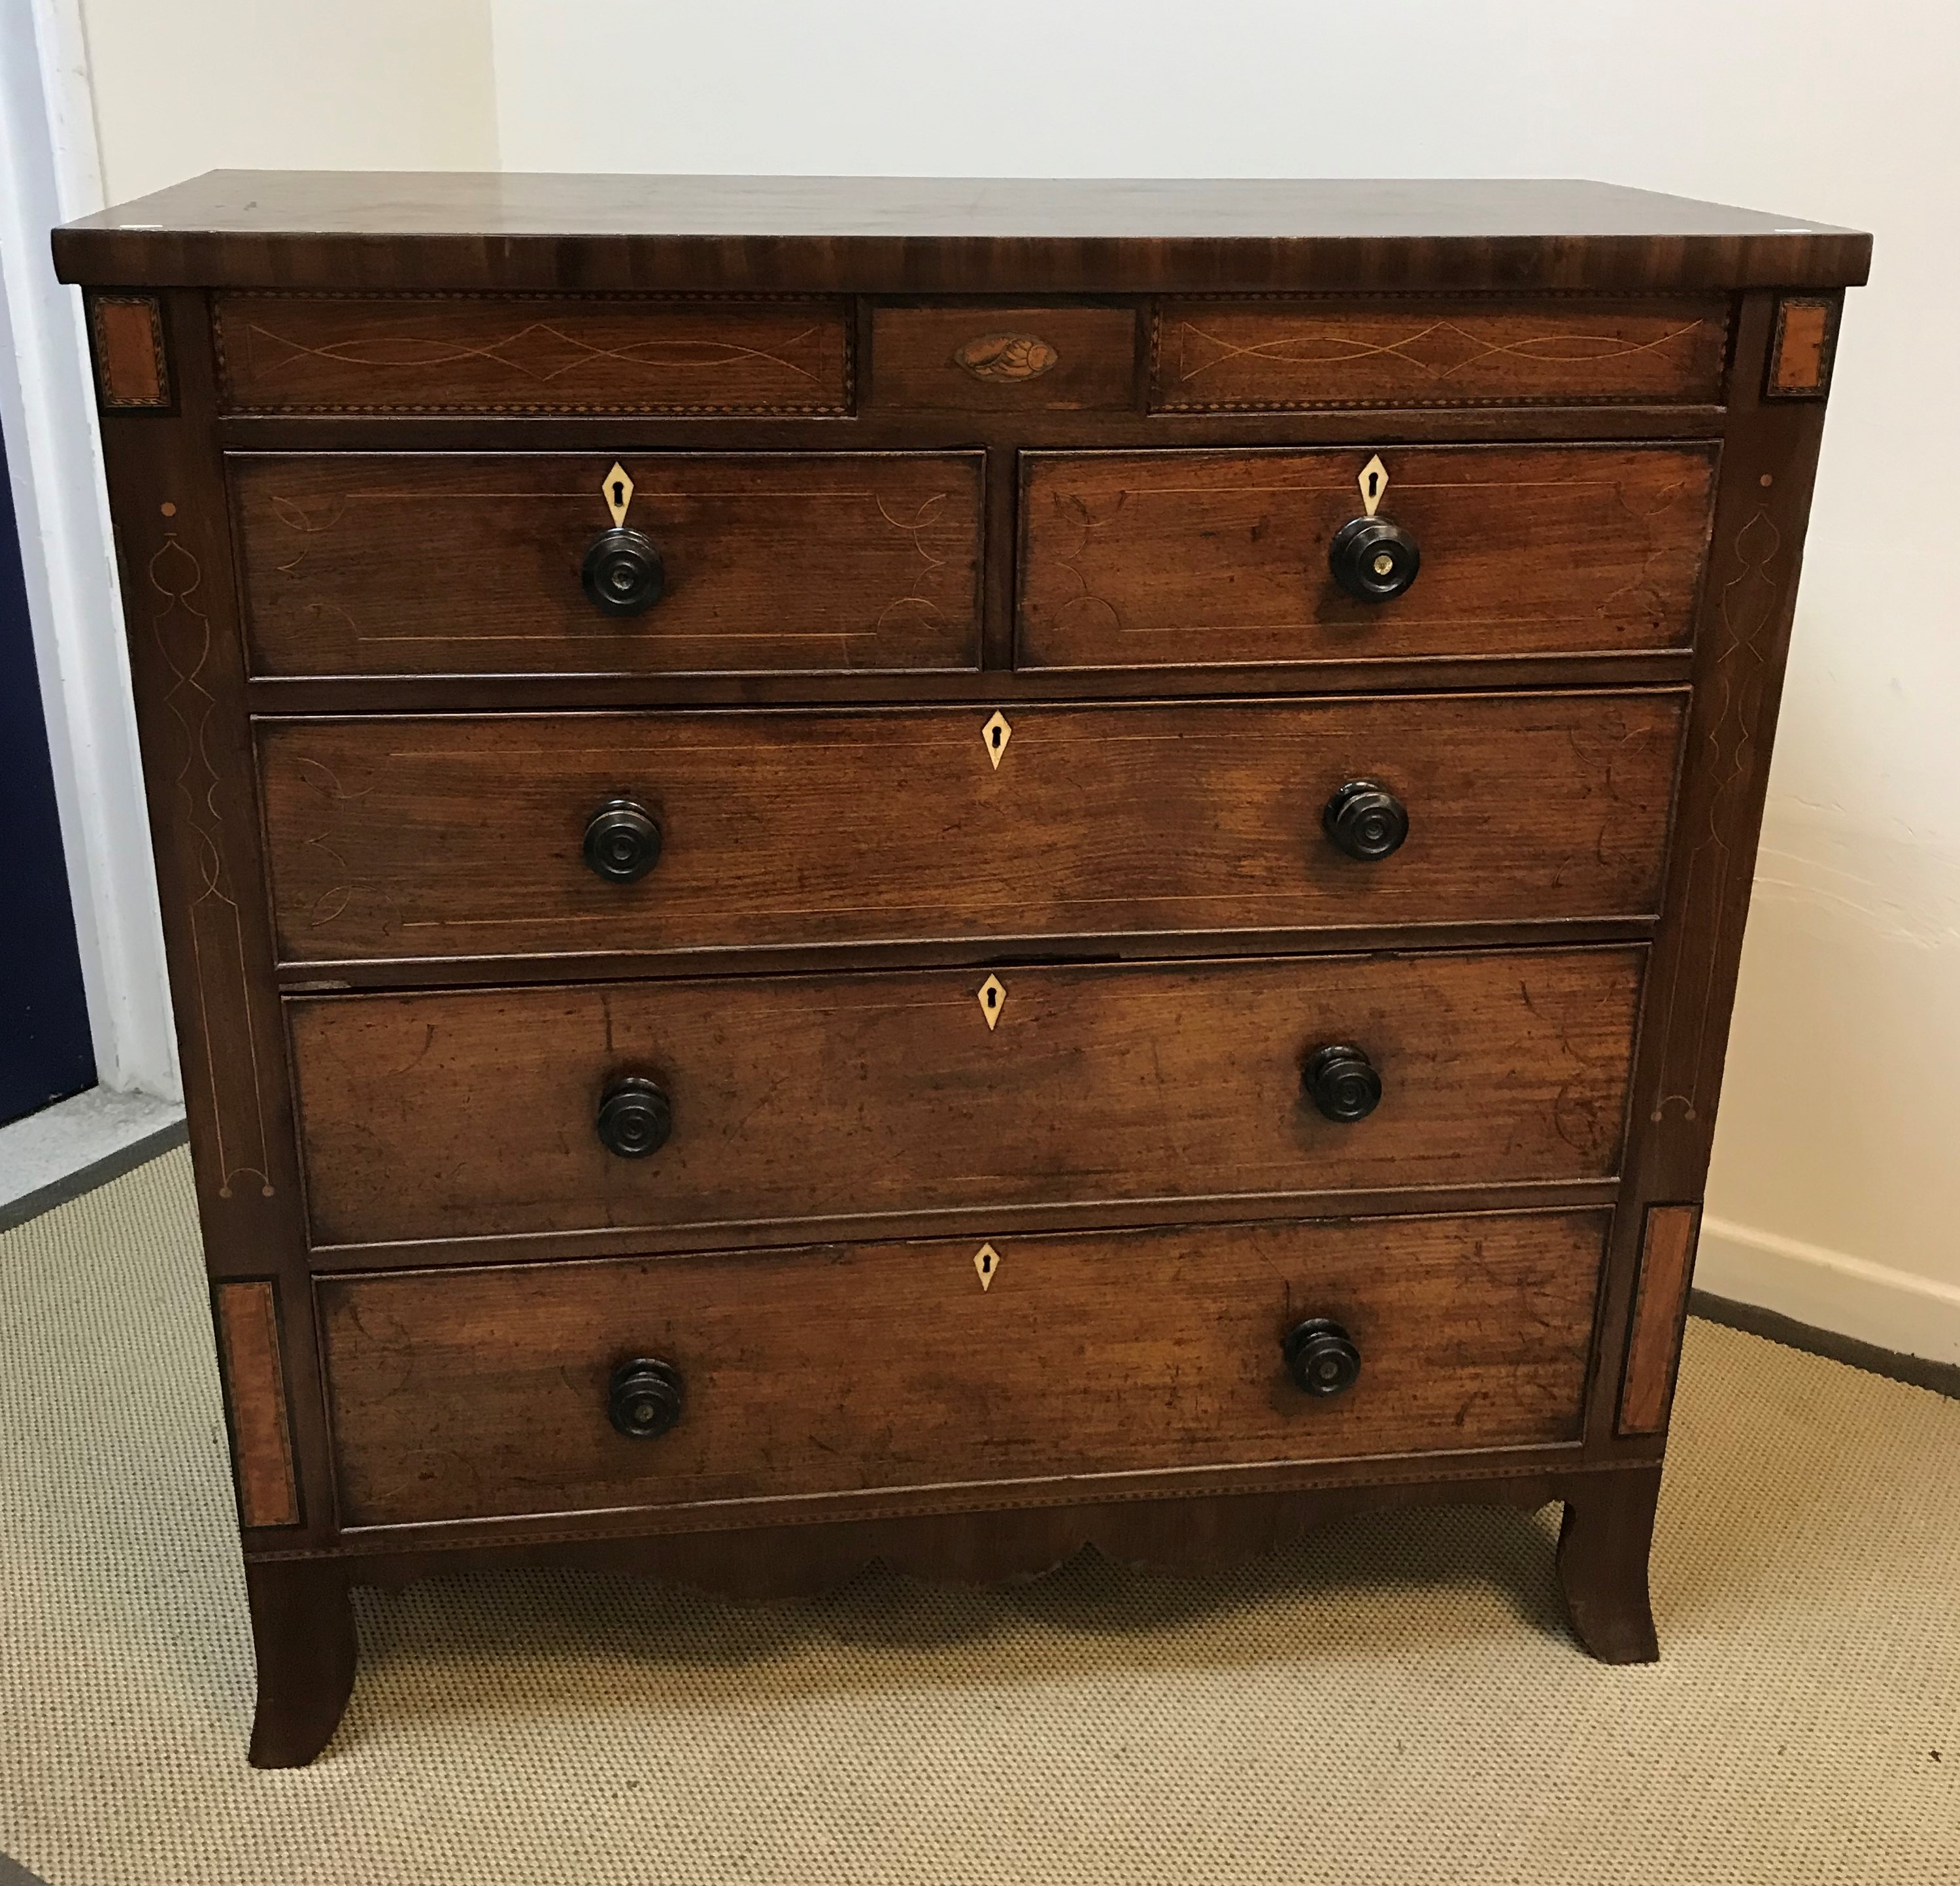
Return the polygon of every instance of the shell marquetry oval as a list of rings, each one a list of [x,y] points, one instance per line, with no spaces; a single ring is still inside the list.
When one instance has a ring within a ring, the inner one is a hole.
[[[1022,382],[1037,378],[1059,364],[1060,355],[1055,347],[1036,336],[1007,333],[980,336],[959,347],[953,357],[956,364],[978,380],[1001,382]]]

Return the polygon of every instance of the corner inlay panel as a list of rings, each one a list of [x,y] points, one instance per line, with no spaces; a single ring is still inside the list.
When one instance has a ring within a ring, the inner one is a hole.
[[[301,1516],[294,1472],[284,1372],[280,1350],[275,1285],[269,1280],[221,1283],[214,1294],[233,1441],[237,1489],[243,1524],[250,1528],[296,1525]]]

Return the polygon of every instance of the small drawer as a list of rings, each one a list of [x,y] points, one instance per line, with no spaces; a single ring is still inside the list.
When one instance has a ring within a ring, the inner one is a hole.
[[[1357,1189],[1607,1179],[1618,1171],[1641,947],[1198,962],[691,980],[291,999],[288,1014],[313,1239],[319,1245],[707,1226],[1081,1203],[1223,1197],[1278,1197]]]
[[[223,407],[239,413],[718,414],[801,415],[848,413],[852,401],[851,326],[847,302],[697,297],[304,294],[231,293],[215,297],[214,325]]]
[[[266,675],[922,671],[972,668],[978,663],[982,465],[979,454],[231,454],[228,463],[253,671]]]
[[[1270,1468],[1354,1458],[1577,1442],[1606,1218],[1587,1212],[1204,1226],[1147,1232],[833,1247],[783,1252],[327,1277],[317,1282],[342,1522],[357,1527],[859,1495],[957,1484],[1056,1482],[1052,1497],[1151,1472]]]
[[[1171,299],[1158,305],[1152,337],[1152,409],[1166,412],[1258,411],[1318,408],[1585,403],[1712,404],[1722,399],[1729,313],[1726,300],[1563,298],[1519,301],[1400,297],[1382,298]]]
[[[1109,668],[1605,654],[1688,647],[1712,517],[1716,447],[1558,446],[1024,453],[1022,458],[1022,540],[1016,661],[1021,668]]]
[[[873,313],[872,406],[956,412],[1128,410],[1135,404],[1137,316],[1128,308],[1075,305],[1020,307],[880,306]]]
[[[905,710],[382,717],[260,723],[260,775],[280,956],[287,962],[679,951],[1072,936],[1142,936],[1648,917],[1658,908],[1662,859],[1687,696],[1682,689],[1616,692],[1414,696],[1296,703]]]

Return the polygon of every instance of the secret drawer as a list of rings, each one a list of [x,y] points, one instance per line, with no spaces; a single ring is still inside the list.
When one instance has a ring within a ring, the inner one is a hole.
[[[411,717],[261,723],[261,777],[281,957],[288,962],[667,951],[915,940],[1265,930],[1646,916],[1655,911],[1685,691],[1408,698],[1297,704],[952,710]]]
[[[848,412],[851,402],[851,327],[846,302],[694,297],[305,294],[230,293],[213,297],[221,402],[228,411],[250,413],[718,414],[825,415]]]
[[[1348,1190],[1606,1179],[1617,1172],[1643,948],[1631,947],[1102,966],[663,981],[391,995],[294,997],[288,1006],[312,1236],[319,1247],[574,1232],[614,1241],[649,1229],[1157,1199],[1293,1197]]]
[[[978,666],[982,463],[979,454],[232,454],[227,459],[253,671],[266,675],[924,671]]]
[[[1577,1439],[1606,1219],[1589,1212],[1194,1227],[1141,1232],[835,1247],[781,1252],[322,1278],[318,1290],[342,1522],[354,1527],[897,1491],[907,1489],[1306,1463],[1364,1456],[1570,1443]]]
[[[1625,654],[1688,647],[1710,523],[1716,447],[1557,446],[1026,453],[1022,457],[1022,549],[1016,661],[1021,668],[1094,668]]]

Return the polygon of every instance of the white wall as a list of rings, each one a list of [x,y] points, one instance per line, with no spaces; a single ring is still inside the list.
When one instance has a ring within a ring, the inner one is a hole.
[[[110,189],[123,196],[211,164],[504,165],[512,169],[833,173],[1591,176],[1867,227],[1878,237],[1874,286],[1852,297],[1819,486],[1704,1240],[1701,1281],[1898,1347],[1960,1360],[1960,657],[1948,625],[1960,612],[1960,558],[1952,539],[1960,378],[1944,368],[1960,277],[1951,192],[1960,171],[1960,8],[1938,0],[1608,0],[1561,9],[1482,0],[1066,0],[989,12],[963,0],[526,1],[253,6],[246,0],[86,0]]]

